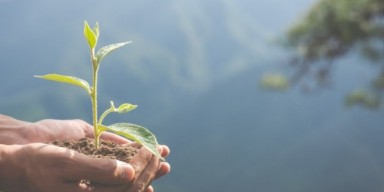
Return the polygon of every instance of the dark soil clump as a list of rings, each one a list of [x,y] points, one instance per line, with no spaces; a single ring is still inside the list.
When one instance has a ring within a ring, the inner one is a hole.
[[[96,158],[105,158],[116,159],[128,163],[132,157],[136,154],[137,148],[127,145],[121,145],[111,141],[100,140],[100,145],[98,149],[96,149],[94,143],[94,139],[87,138],[83,138],[79,140],[55,141],[49,143],[57,146],[66,148],[71,149],[80,153]],[[80,184],[91,186],[93,185],[92,181],[88,179],[84,178],[84,179],[80,180]]]
[[[105,158],[116,159],[125,162],[129,162],[130,159],[134,156],[137,151],[137,149],[133,147],[128,145],[124,145],[116,144],[115,142],[103,140],[100,140],[100,146],[97,150],[94,145],[94,140],[89,138],[83,138],[79,140],[59,141],[54,141],[50,143],[52,144],[61,147],[62,147],[74,150],[78,152],[92,157],[99,158]]]

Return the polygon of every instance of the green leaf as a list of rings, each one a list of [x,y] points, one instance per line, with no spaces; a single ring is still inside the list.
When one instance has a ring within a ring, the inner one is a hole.
[[[91,94],[91,89],[87,81],[74,77],[70,76],[66,76],[57,74],[49,74],[40,76],[37,75],[33,77],[35,77],[44,79],[58,82],[70,84],[78,86],[86,90],[88,94]]]
[[[129,103],[123,103],[125,104],[121,104],[118,108],[115,108],[114,112],[121,113],[126,113],[138,107],[136,106],[138,105],[134,105]]]
[[[101,48],[97,51],[96,56],[98,63],[100,63],[103,58],[111,52],[123,46],[132,42],[133,41],[128,41],[130,42],[125,42],[113,44],[105,46]]]
[[[98,27],[98,24],[96,24],[95,31],[92,30],[88,24],[86,20],[84,23],[84,35],[87,41],[90,48],[93,49],[96,47],[99,30]]]
[[[127,103],[125,103],[121,105],[117,108],[115,108],[113,101],[110,101],[110,105],[111,105],[109,109],[108,109],[104,112],[103,112],[98,121],[98,124],[102,124],[102,123],[104,119],[108,114],[112,112],[121,113],[126,113],[136,108],[137,106],[138,105],[134,105]]]
[[[93,33],[94,31],[96,38],[96,42],[98,40],[99,34],[99,26],[97,21],[96,24],[93,30]]]
[[[144,146],[156,156],[160,159],[164,161],[165,160],[161,155],[157,149],[158,143],[154,134],[153,135],[150,131],[143,127],[138,125],[127,123],[118,123],[111,125],[107,126],[103,125],[98,125],[100,128],[124,137],[128,139],[132,140]]]

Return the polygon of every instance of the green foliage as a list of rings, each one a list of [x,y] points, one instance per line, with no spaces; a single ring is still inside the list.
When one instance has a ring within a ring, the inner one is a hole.
[[[348,106],[358,105],[362,105],[363,106],[371,109],[375,109],[379,107],[380,101],[376,94],[371,93],[368,91],[360,89],[357,89],[348,94],[345,100],[345,104]]]
[[[115,108],[113,101],[110,102],[111,106],[111,107],[104,112],[100,117],[97,124],[102,124],[102,123],[104,119],[108,114],[112,112],[121,113],[125,113],[129,112],[137,107],[137,105],[133,105],[129,103],[125,103],[121,105],[117,108]]]
[[[340,58],[353,51],[360,53],[364,58],[377,63],[382,63],[384,60],[384,50],[383,46],[384,40],[384,0],[319,0],[309,11],[306,15],[289,29],[283,43],[287,47],[295,51],[290,65],[296,70],[291,80],[291,84],[297,84],[301,79],[312,80],[320,87],[329,85],[328,78],[334,64],[334,60]],[[362,103],[370,108],[376,108],[379,104],[380,96],[384,89],[382,77],[384,73],[384,65],[380,65],[378,70],[382,71],[374,80],[371,87],[375,90],[369,91],[376,96],[357,103]],[[348,96],[347,103],[354,103],[355,100]],[[354,91],[351,95],[357,95]]]
[[[265,89],[280,91],[287,90],[289,87],[289,81],[287,77],[282,74],[265,74],[262,79],[261,82],[261,86]]]
[[[99,34],[99,30],[98,23],[96,23],[96,25],[94,29],[91,29],[87,22],[85,20],[84,29],[84,35],[87,41],[90,48],[91,49],[95,49],[95,47],[96,47]]]
[[[129,43],[131,43],[131,41],[129,42],[118,43],[106,46],[101,48],[97,51],[96,56],[95,54],[98,63],[100,63],[103,58],[111,52]]]
[[[46,74],[48,75],[38,76],[36,75],[35,77],[58,82],[70,84],[78,86],[86,90],[88,94],[91,94],[91,87],[90,87],[88,82],[84,80],[77,78],[78,77],[67,76],[56,74]]]
[[[300,57],[308,61],[313,61],[321,59],[332,59],[341,56],[356,45],[361,47],[372,46],[372,40],[384,40],[382,32],[384,28],[383,24],[379,21],[384,15],[384,2],[380,0],[322,0],[317,3],[309,12],[304,19],[299,22],[290,29],[287,34],[287,45],[298,49]]]
[[[155,136],[150,131],[145,128],[141,126],[127,123],[118,123],[107,126],[101,125],[99,125],[101,129],[114,133],[119,135],[137,142],[138,143],[143,145],[144,146],[154,154],[158,154],[156,155],[162,160],[164,160],[158,152],[157,147],[157,141]]]
[[[131,42],[118,43],[105,46],[99,49],[95,55],[95,48],[97,44],[99,35],[99,29],[98,22],[92,30],[91,28],[85,20],[84,27],[84,36],[90,48],[91,58],[93,69],[93,83],[91,88],[88,82],[77,77],[67,76],[56,74],[49,74],[35,77],[58,82],[70,84],[78,86],[86,90],[92,102],[93,125],[95,134],[95,146],[99,148],[100,142],[99,140],[101,135],[104,131],[108,131],[134,141],[144,146],[160,159],[164,160],[159,153],[157,149],[158,144],[155,136],[148,130],[142,126],[125,123],[119,123],[107,126],[102,124],[105,117],[112,112],[121,113],[126,113],[136,108],[138,106],[127,103],[125,103],[116,108],[111,100],[111,107],[108,109],[98,119],[97,99],[98,69],[103,58],[113,51]]]
[[[384,73],[382,73],[382,74],[376,77],[373,81],[373,85],[375,89],[380,90],[384,90]]]

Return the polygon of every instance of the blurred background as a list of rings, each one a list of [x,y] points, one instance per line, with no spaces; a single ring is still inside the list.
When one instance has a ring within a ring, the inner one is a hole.
[[[159,142],[168,145],[172,152],[168,159],[172,166],[172,173],[154,183],[157,192],[206,192],[210,191],[231,192],[237,191],[292,192],[304,191],[319,192],[359,192],[364,191],[375,192],[384,190],[384,113],[381,105],[383,81],[383,0],[267,0],[167,0],[115,1],[0,0],[0,113],[12,116],[21,120],[34,121],[47,118],[66,119],[79,118],[91,122],[91,107],[89,99],[82,89],[34,78],[32,76],[53,73],[76,76],[90,81],[91,77],[88,48],[82,32],[85,19],[92,25],[99,21],[100,29],[99,46],[125,41],[134,41],[104,59],[100,71],[99,99],[100,111],[108,107],[111,99],[118,105],[124,102],[137,103],[138,108],[128,114],[109,116],[106,122],[129,122],[145,126],[157,135]]]

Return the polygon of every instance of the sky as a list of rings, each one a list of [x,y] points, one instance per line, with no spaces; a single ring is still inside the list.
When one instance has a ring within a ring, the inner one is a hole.
[[[290,54],[277,43],[288,28],[304,15],[314,0],[241,0],[212,0],[178,1],[174,0],[122,1],[47,1],[43,0],[21,1],[0,0],[0,83],[0,113],[7,114],[23,120],[34,121],[46,118],[79,118],[90,121],[89,102],[82,90],[35,79],[33,75],[49,73],[60,73],[90,79],[88,54],[82,31],[84,20],[92,24],[100,22],[100,46],[123,41],[133,41],[133,43],[113,53],[103,61],[100,76],[100,108],[107,107],[111,99],[116,103],[129,102],[140,106],[127,116],[113,117],[105,121],[121,120],[134,122],[149,128],[157,135],[160,142],[169,145],[172,151],[168,160],[173,168],[171,174],[154,183],[158,191],[176,192],[209,191],[213,188],[223,192],[240,190],[273,192],[278,191],[382,191],[384,174],[384,154],[381,148],[383,131],[383,109],[371,110],[358,107],[346,108],[342,102],[348,91],[360,86],[365,86],[375,71],[354,55],[339,61],[332,74],[332,88],[308,94],[303,93],[297,88],[284,92],[266,92],[260,89],[259,82],[264,73],[277,71],[284,73],[291,69],[286,66]]]

